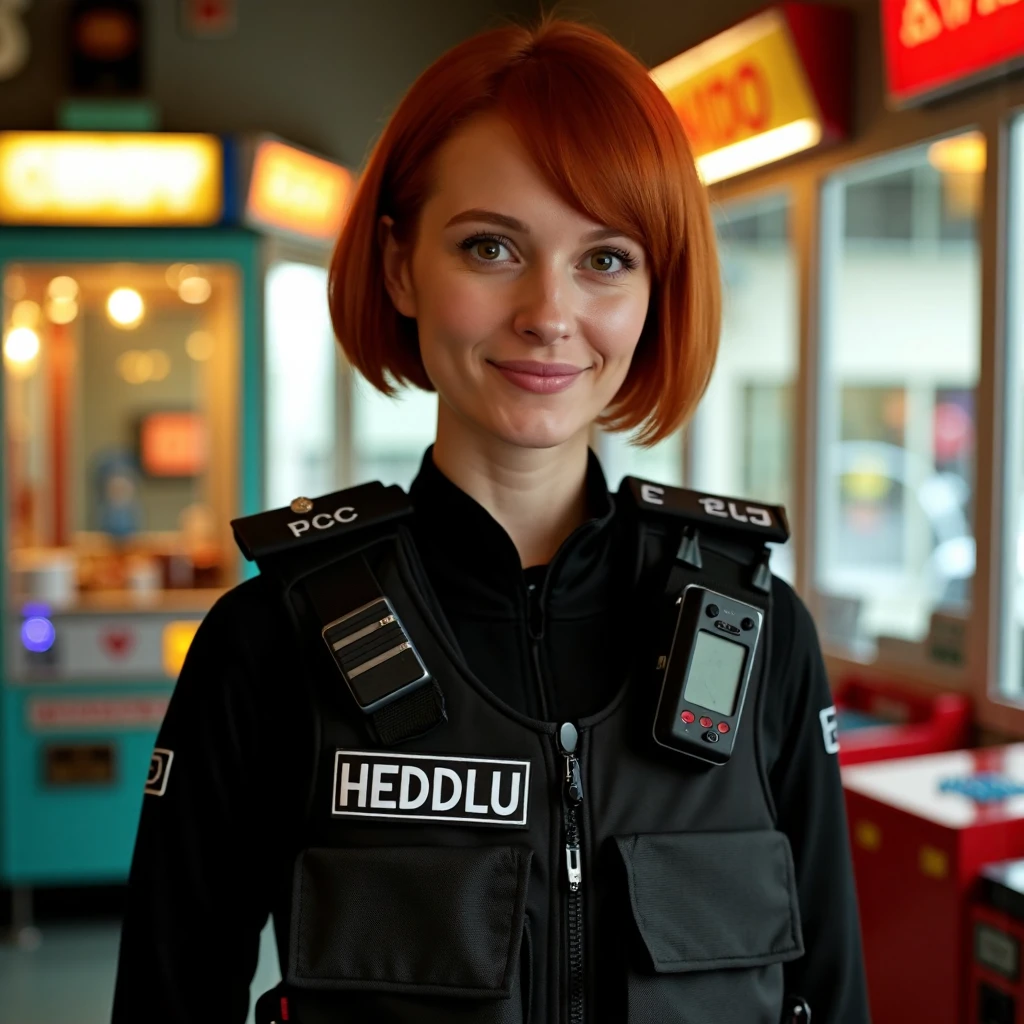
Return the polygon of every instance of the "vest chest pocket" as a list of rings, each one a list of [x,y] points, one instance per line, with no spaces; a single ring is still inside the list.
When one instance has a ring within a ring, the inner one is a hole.
[[[528,944],[523,941],[526,918],[526,899],[532,851],[521,847],[497,846],[474,849],[447,847],[411,847],[312,849],[304,851],[296,864],[287,984],[292,994],[295,1019],[305,1024],[372,1021],[376,1024],[463,1022],[478,1024],[527,1024],[529,1013],[528,971],[520,966],[528,957]]]
[[[615,837],[625,870],[630,907],[635,924],[626,973],[624,998],[628,1024],[779,1024],[784,998],[783,963],[804,955],[792,857],[787,837],[775,831],[719,833],[680,833]]]

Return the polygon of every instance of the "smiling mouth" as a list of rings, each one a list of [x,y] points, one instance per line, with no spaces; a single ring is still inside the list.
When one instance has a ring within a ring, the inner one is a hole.
[[[588,367],[579,367],[571,364],[557,363],[545,363],[534,361],[513,361],[499,362],[488,361],[508,382],[523,390],[539,394],[551,394],[563,391],[572,386]]]

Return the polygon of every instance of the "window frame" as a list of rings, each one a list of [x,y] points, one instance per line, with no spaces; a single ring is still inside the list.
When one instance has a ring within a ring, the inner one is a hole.
[[[972,696],[978,725],[1010,738],[1024,737],[1024,699],[1018,704],[1001,697],[999,684],[1005,661],[1003,617],[1000,613],[1006,574],[1000,557],[1008,531],[1007,514],[1013,496],[1004,493],[1007,454],[1013,443],[1006,421],[1009,382],[1006,373],[1011,346],[1007,277],[1009,239],[1008,214],[1011,127],[1016,116],[1024,116],[1024,79],[973,91],[936,105],[897,112],[871,109],[859,136],[833,150],[793,159],[711,187],[712,202],[726,204],[789,187],[792,202],[791,223],[799,292],[799,334],[798,395],[792,455],[798,521],[815,526],[796,537],[796,587],[814,614],[820,614],[824,596],[813,585],[820,530],[817,443],[822,413],[822,381],[826,380],[828,353],[822,351],[823,315],[831,298],[828,274],[819,271],[825,247],[827,204],[823,200],[823,187],[830,177],[853,165],[973,128],[985,136],[987,157],[978,235],[980,284],[979,371],[975,397],[976,451],[990,456],[975,458],[974,529],[978,551],[965,639],[964,664],[954,667],[931,659],[926,643],[895,645],[869,664],[839,650],[825,650],[825,661],[833,687],[849,677],[894,680],[920,691],[956,690]],[[1015,195],[1017,232],[1024,228],[1024,194]],[[1015,256],[1024,272],[1024,247],[1021,243]],[[1024,337],[1017,339],[1017,356],[1024,360]]]

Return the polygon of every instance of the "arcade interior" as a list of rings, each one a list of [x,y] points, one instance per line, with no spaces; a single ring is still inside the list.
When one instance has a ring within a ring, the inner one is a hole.
[[[191,639],[213,601],[255,569],[238,555],[229,520],[375,479],[407,488],[434,433],[436,396],[411,390],[386,400],[347,366],[334,341],[326,304],[327,266],[367,149],[405,88],[445,48],[502,18],[534,16],[533,0],[400,0],[384,5],[242,0],[0,0],[0,419],[0,1024],[109,1021],[121,904],[154,740]],[[720,247],[725,306],[720,361],[696,416],[686,428],[648,451],[599,431],[592,438],[612,488],[625,476],[787,506],[793,537],[772,552],[772,571],[791,582],[811,609],[824,649],[833,697],[874,1024],[1024,1024],[1024,73],[1024,3],[1016,0],[855,0],[771,4],[726,0],[713,5],[583,0],[579,11],[639,54],[680,115],[711,196]],[[252,993],[265,992],[280,974],[268,931]]]

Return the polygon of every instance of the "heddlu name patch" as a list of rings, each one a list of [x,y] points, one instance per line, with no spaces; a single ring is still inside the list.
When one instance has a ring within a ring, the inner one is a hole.
[[[332,814],[338,816],[429,821],[522,827],[527,824],[531,762],[527,761],[337,750],[335,760]]]

